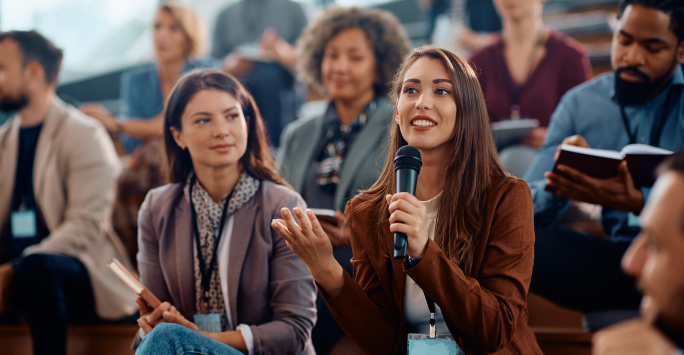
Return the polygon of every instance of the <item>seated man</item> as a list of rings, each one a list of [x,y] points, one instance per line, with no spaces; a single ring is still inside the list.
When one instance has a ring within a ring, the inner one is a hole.
[[[661,355],[675,355],[675,347],[684,348],[684,260],[684,188],[684,154],[680,153],[662,167],[663,172],[654,187],[649,200],[642,214],[643,227],[642,232],[633,242],[623,258],[622,264],[625,271],[636,278],[644,295],[641,306],[642,319],[624,322],[600,332],[594,338],[594,355],[601,355]]]
[[[54,95],[63,52],[37,32],[12,31],[0,34],[0,111],[18,111],[0,130],[0,313],[17,312],[24,317],[30,326],[35,354],[65,354],[66,321],[87,322],[121,319],[135,312],[134,294],[105,266],[114,257],[129,265],[123,246],[113,233],[109,221],[115,183],[120,171],[119,162],[112,143],[101,124],[68,106]]]
[[[615,30],[611,54],[614,71],[574,88],[563,97],[552,117],[545,143],[525,179],[529,183],[534,202],[536,240],[535,245],[535,262],[530,289],[562,306],[586,312],[593,311],[632,309],[635,315],[641,297],[634,287],[633,281],[620,270],[620,261],[630,242],[640,231],[638,216],[648,198],[649,188],[635,188],[625,162],[621,163],[618,176],[607,179],[596,179],[563,165],[559,168],[567,178],[552,172],[558,145],[565,144],[620,151],[628,143],[641,143],[676,151],[684,145],[684,74],[680,65],[684,60],[684,16],[680,3],[666,0],[622,0],[619,5],[618,22]],[[569,230],[556,224],[569,205],[570,200],[602,205],[601,222],[607,238]],[[545,190],[547,185],[556,189],[555,195]]]

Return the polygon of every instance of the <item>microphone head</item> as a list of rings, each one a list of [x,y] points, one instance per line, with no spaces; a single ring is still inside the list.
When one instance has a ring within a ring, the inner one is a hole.
[[[401,169],[411,169],[419,173],[422,166],[422,160],[420,151],[416,148],[410,145],[406,145],[399,148],[396,154],[394,159],[395,171]]]

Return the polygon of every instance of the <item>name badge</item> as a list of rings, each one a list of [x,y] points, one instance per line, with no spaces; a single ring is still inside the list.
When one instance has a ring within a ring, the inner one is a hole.
[[[408,336],[408,355],[464,355],[458,346],[458,345],[450,335],[439,335],[434,338],[430,338],[427,334],[410,333]]]
[[[16,238],[28,238],[35,237],[37,233],[36,214],[34,210],[25,210],[23,211],[18,211],[11,213],[11,225],[12,235]]]
[[[218,333],[222,331],[221,322],[221,318],[219,313],[211,313],[207,314],[194,314],[194,322],[200,330],[212,333]]]
[[[633,227],[641,227],[641,221],[640,216],[635,215],[634,213],[630,212],[628,216],[628,226]]]

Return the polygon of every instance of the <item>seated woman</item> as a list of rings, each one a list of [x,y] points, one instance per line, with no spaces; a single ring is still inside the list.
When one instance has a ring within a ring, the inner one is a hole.
[[[208,68],[221,69],[221,63],[213,58],[199,58],[205,51],[207,39],[206,28],[198,14],[186,5],[173,2],[164,2],[160,7],[154,20],[153,35],[155,62],[128,70],[121,75],[120,98],[122,102],[121,116],[125,118],[121,121],[100,104],[85,104],[80,107],[83,112],[101,121],[110,133],[119,134],[125,152],[129,154],[145,141],[162,135],[163,120],[162,113],[164,102],[179,76],[193,69],[200,68]]]
[[[414,50],[407,58],[393,84],[392,95],[397,103],[391,126],[391,137],[382,176],[371,188],[349,202],[345,211],[351,235],[354,271],[353,278],[335,261],[329,240],[314,214],[301,208],[283,209],[282,218],[271,224],[309,268],[325,301],[340,325],[367,354],[404,354],[407,348],[407,334],[413,332],[426,333],[431,319],[427,296],[437,305],[433,313],[438,334],[450,333],[463,354],[542,354],[534,335],[527,324],[526,300],[533,264],[534,229],[532,200],[527,183],[507,174],[499,162],[489,129],[489,121],[483,96],[474,71],[463,59],[446,50],[428,46]],[[415,146],[422,154],[422,169],[418,175],[415,196],[405,193],[395,193],[395,176],[393,158],[401,146]],[[408,241],[407,258],[393,259],[393,232],[405,233]]]
[[[278,176],[269,152],[264,124],[251,96],[235,78],[217,70],[204,69],[191,72],[182,77],[172,91],[164,113],[164,139],[170,184],[151,190],[142,205],[140,213],[138,266],[142,283],[164,303],[152,310],[139,297],[137,301],[141,312],[139,337],[146,334],[137,352],[141,354],[181,354],[183,349],[198,349],[205,345],[217,352],[231,353],[234,349],[251,354],[314,354],[309,335],[316,319],[314,283],[305,265],[291,251],[269,224],[282,208],[305,207],[303,200]],[[219,332],[201,331],[197,324],[201,322],[214,324]],[[164,321],[177,324],[159,326]]]
[[[591,78],[591,67],[585,49],[582,45],[558,32],[547,29],[542,21],[543,4],[547,0],[527,0],[513,1],[495,0],[494,4],[502,19],[503,27],[501,35],[494,43],[475,53],[470,59],[471,64],[475,67],[485,96],[490,119],[494,122],[508,119],[531,118],[539,120],[540,126],[531,133],[529,137],[518,145],[500,152],[501,161],[509,172],[517,176],[523,176],[534,159],[537,149],[543,145],[551,116],[563,95],[573,87]]]
[[[327,9],[307,28],[297,44],[301,79],[326,93],[330,99],[325,115],[296,121],[286,127],[280,141],[279,162],[283,176],[303,197],[309,207],[337,210],[336,223],[321,222],[333,244],[335,258],[351,273],[349,234],[342,232],[343,212],[345,204],[362,189],[367,189],[377,180],[384,157],[383,146],[391,118],[392,108],[385,98],[392,78],[410,47],[408,37],[397,19],[388,12],[372,9],[331,7]],[[318,301],[319,319],[312,336],[317,353],[327,354],[343,333],[322,301]]]

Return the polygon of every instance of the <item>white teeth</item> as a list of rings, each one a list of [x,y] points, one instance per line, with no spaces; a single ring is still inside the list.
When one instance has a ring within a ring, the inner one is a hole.
[[[416,120],[410,123],[413,124],[411,125],[423,127],[434,126],[436,125],[436,123],[426,120]]]

